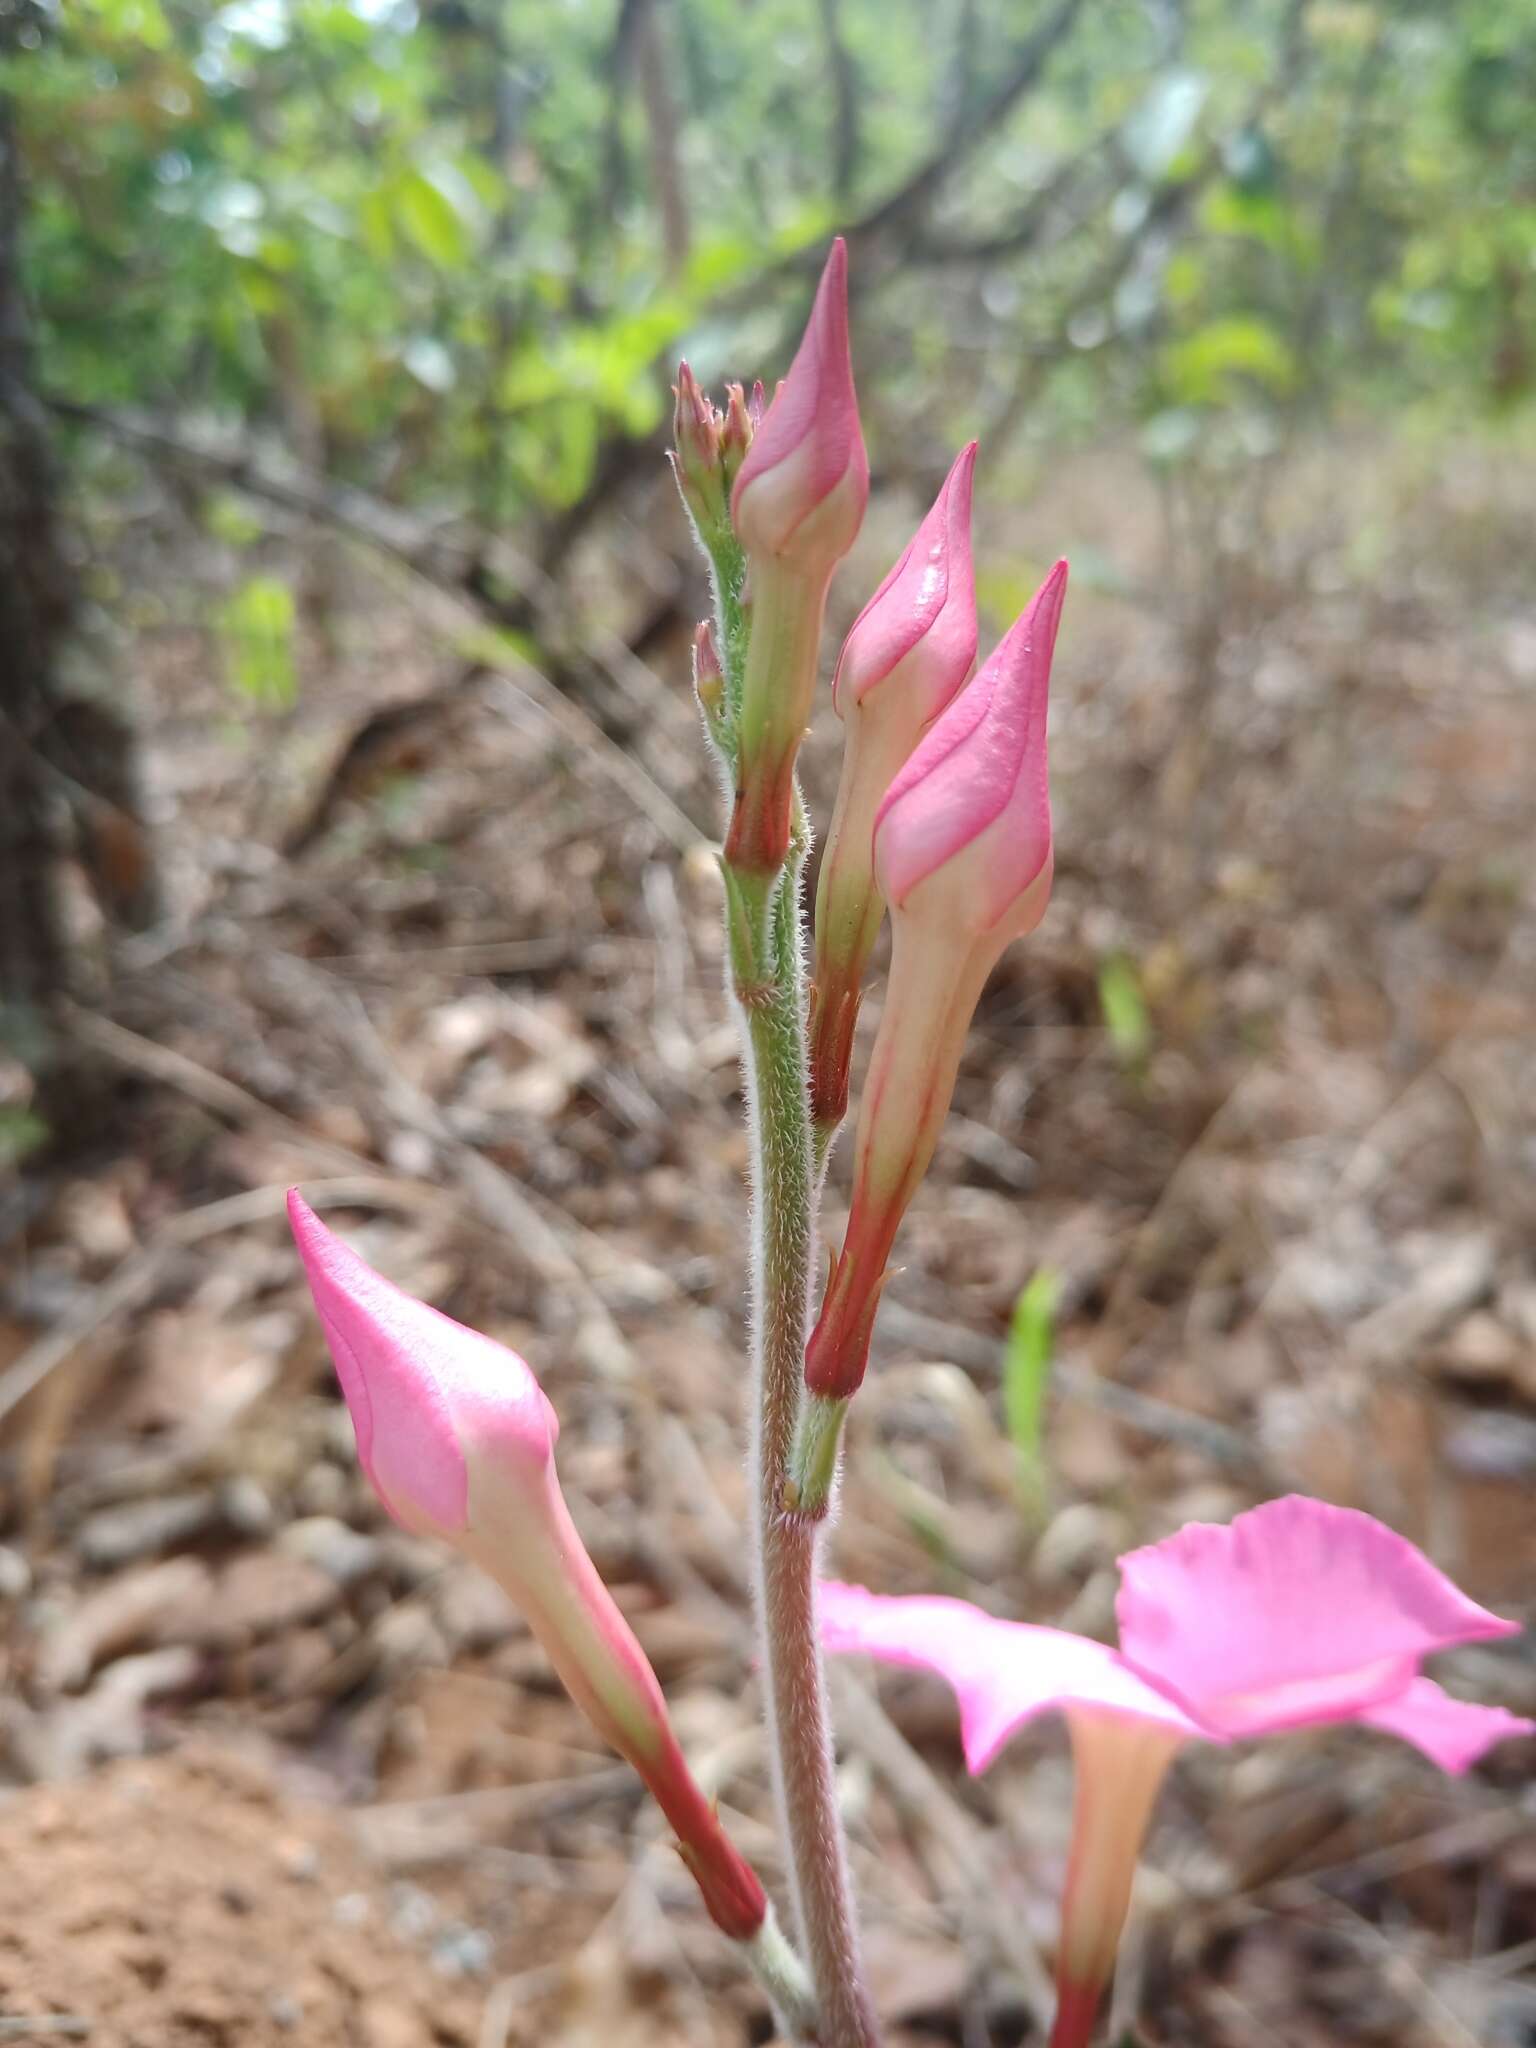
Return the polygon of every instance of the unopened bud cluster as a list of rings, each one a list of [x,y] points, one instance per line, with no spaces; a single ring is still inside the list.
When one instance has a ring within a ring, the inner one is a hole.
[[[861,1382],[891,1251],[904,1213],[929,1164],[949,1105],[974,1007],[1002,949],[1037,925],[1050,897],[1052,850],[1045,736],[1050,667],[1065,592],[1066,563],[1059,563],[975,679],[968,682],[979,641],[970,519],[977,444],[960,450],[931,508],[852,626],[835,669],[832,703],[846,730],[842,772],[817,889],[808,1013],[808,1095],[818,1175],[849,1105],[855,1029],[866,976],[887,909],[893,926],[891,975],[858,1117],[850,1220],[805,1357],[806,1409],[784,1499],[806,1513],[824,1512],[835,1470],[843,1407]],[[789,869],[797,755],[813,710],[823,612],[831,576],[856,539],[868,494],[868,467],[852,375],[846,303],[846,251],[837,243],[824,271],[800,348],[760,423],[732,386],[723,413],[699,389],[686,363],[678,371],[674,469],[718,578],[724,550],[713,542],[725,496],[740,578],[695,640],[694,682],[707,729],[731,772],[731,812],[723,853],[739,993],[749,1002],[766,982],[776,900],[799,885]],[[730,426],[739,413],[752,432],[744,457],[726,484],[741,429]],[[744,630],[733,634],[735,596]]]
[[[750,400],[741,384],[729,384],[725,409],[717,408],[701,390],[686,360],[682,362],[674,390],[674,450],[670,458],[679,487],[701,540],[710,551],[730,533],[730,499],[764,409],[763,385],[755,385]]]

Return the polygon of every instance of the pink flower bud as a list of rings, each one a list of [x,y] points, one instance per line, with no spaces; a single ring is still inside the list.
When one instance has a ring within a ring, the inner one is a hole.
[[[702,620],[695,628],[693,640],[693,676],[695,691],[706,719],[713,724],[723,709],[725,698],[725,679],[711,623]]]
[[[848,730],[838,794],[818,883],[811,1033],[811,1085],[814,1117],[823,1131],[834,1131],[846,1111],[851,1050],[863,978],[885,909],[873,870],[873,829],[883,796],[928,727],[962,688],[976,654],[977,626],[970,535],[971,493],[977,443],[963,448],[919,530],[854,623],[833,678],[834,705]]]
[[[726,490],[730,492],[753,440],[757,424],[748,407],[743,388],[738,382],[727,385],[727,405],[720,431],[721,468]]]
[[[952,930],[957,919],[978,937],[1006,925],[1008,938],[1033,928],[1043,913],[1049,890],[1052,846],[1046,743],[1049,673],[1067,580],[1067,564],[1060,561],[971,685],[936,723],[892,784],[880,808],[875,830],[875,862],[882,889],[892,906]]]
[[[886,998],[859,1113],[851,1209],[845,1238],[806,1355],[806,1382],[813,1394],[836,1400],[849,1398],[863,1379],[881,1289],[900,1222],[929,1164],[949,1108],[970,1023],[988,976],[1007,943],[1036,927],[1049,899],[1052,857],[1045,737],[1049,669],[1068,571],[1061,561],[974,681],[955,698],[920,743],[883,800],[874,825],[874,872],[892,913],[893,949]]]
[[[714,748],[718,764],[728,775],[731,746],[727,685],[712,626],[704,620],[695,629],[693,644],[693,683],[705,730]]]
[[[722,417],[698,385],[686,359],[680,363],[675,391],[674,428],[675,449],[670,458],[679,489],[701,539],[706,543],[728,523],[728,482],[723,462]]]
[[[731,514],[736,537],[747,559],[743,599],[749,622],[735,735],[735,787],[723,858],[738,890],[749,887],[757,900],[747,921],[757,974],[767,939],[765,904],[789,852],[796,756],[812,711],[825,600],[832,573],[858,532],[868,494],[868,471],[854,391],[848,343],[845,246],[837,241],[826,264],[806,331],[789,373],[757,427],[732,489]]]
[[[846,721],[879,685],[882,705],[901,700],[903,730],[910,735],[909,753],[925,727],[943,711],[963,685],[975,656],[978,634],[971,541],[971,505],[977,442],[971,441],[961,450],[916,534],[857,617],[842,650],[833,684],[834,706]]]
[[[678,381],[674,388],[674,438],[677,449],[687,468],[705,471],[713,470],[718,462],[721,422],[719,414],[697,383],[685,358],[679,363]]]
[[[767,1902],[756,1876],[727,1840],[682,1757],[653,1671],[582,1544],[563,1499],[554,1465],[557,1419],[529,1367],[516,1354],[402,1293],[332,1235],[294,1189],[287,1198],[292,1229],[354,1424],[360,1460],[387,1510],[413,1532],[440,1537],[491,1573],[522,1610],[570,1694],[605,1739],[635,1767],[666,1814],[712,1918],[734,1940],[751,1941],[764,1924]]]
[[[551,1476],[559,1423],[530,1368],[514,1353],[402,1293],[329,1232],[295,1190],[287,1197],[290,1221],[355,1430],[359,1460],[385,1507],[405,1528],[462,1546],[471,1535],[471,1462],[498,1469],[517,1493],[542,1499]]]
[[[868,493],[868,469],[852,375],[848,330],[845,243],[839,238],[833,245],[821,279],[806,332],[788,374],[762,420],[733,488],[731,508],[736,534],[748,555],[778,558],[826,575],[847,551],[860,528]]]

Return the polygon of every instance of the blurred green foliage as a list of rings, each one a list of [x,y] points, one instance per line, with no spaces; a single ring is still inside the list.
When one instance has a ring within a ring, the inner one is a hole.
[[[1054,1268],[1042,1266],[1033,1275],[1015,1300],[1004,1356],[1002,1384],[1005,1423],[1016,1455],[1018,1492],[1022,1510],[1034,1520],[1044,1517],[1047,1476],[1042,1446],[1045,1406],[1054,1351],[1061,1280]]]
[[[48,1124],[29,1110],[13,1104],[0,1103],[0,1167],[9,1172],[20,1166],[28,1157],[42,1148],[51,1134]]]
[[[964,422],[1037,439],[1135,422],[1162,461],[1199,449],[1213,416],[1247,422],[1245,447],[1306,409],[1429,406],[1468,413],[1530,399],[1536,316],[1536,0],[1192,0],[1186,5],[985,0],[240,0],[56,0],[0,72],[20,115],[33,199],[27,252],[50,388],[78,402],[235,416],[285,437],[305,460],[394,496],[456,494],[497,520],[552,514],[600,484],[604,450],[662,424],[668,361],[685,347],[710,381],[781,359],[811,259],[839,225],[855,233],[856,288],[881,302],[861,323],[860,365],[877,463],[937,461]],[[999,85],[1054,21],[1059,29],[1034,80],[998,113]]]
[[[1151,1047],[1153,1032],[1140,974],[1134,962],[1122,952],[1105,957],[1098,970],[1098,990],[1105,1028],[1116,1056],[1124,1067],[1134,1072],[1140,1070]]]
[[[217,622],[231,684],[237,693],[259,707],[286,709],[297,699],[297,682],[294,654],[296,607],[292,589],[278,578],[257,574],[240,583],[220,607]]]

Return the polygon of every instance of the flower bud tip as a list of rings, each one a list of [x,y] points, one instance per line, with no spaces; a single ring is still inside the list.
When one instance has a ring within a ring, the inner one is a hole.
[[[979,444],[972,440],[957,455],[933,503],[910,542],[857,617],[842,650],[833,683],[834,706],[845,719],[850,709],[897,671],[910,679],[911,704],[903,707],[904,758],[914,749],[923,727],[940,714],[962,686],[975,658],[977,635],[974,573],[970,532],[974,465]]]
[[[928,732],[888,791],[877,815],[874,840],[876,873],[892,910],[906,909],[921,885],[932,883],[930,908],[948,930],[959,920],[979,936],[1001,929],[1008,937],[1038,921],[1048,892],[1052,845],[1046,740],[1050,668],[1067,582],[1067,563],[1060,560],[969,687],[960,693]]]
[[[727,492],[731,488],[749,449],[755,432],[755,422],[747,406],[742,386],[738,382],[727,386],[727,404],[720,432],[720,454]]]
[[[724,705],[725,680],[711,624],[702,620],[695,628],[693,643],[694,686],[700,705],[706,716],[712,719],[718,716]]]
[[[552,1463],[558,1423],[530,1368],[513,1352],[405,1294],[373,1269],[322,1223],[295,1188],[287,1203],[291,1227],[354,1426],[360,1462],[388,1511],[408,1528],[457,1541],[470,1520],[470,1459],[482,1452],[515,1481],[530,1477],[541,1484]]]
[[[861,523],[868,492],[868,468],[855,395],[848,335],[846,246],[839,237],[828,257],[802,341],[787,376],[762,420],[734,484],[731,506],[736,533],[744,548],[828,573],[851,545]]]

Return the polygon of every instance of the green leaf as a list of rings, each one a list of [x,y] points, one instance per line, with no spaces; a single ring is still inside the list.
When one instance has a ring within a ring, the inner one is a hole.
[[[290,587],[276,578],[258,575],[247,580],[229,597],[219,611],[217,623],[231,685],[238,693],[255,703],[277,709],[288,708],[297,698],[297,683],[294,653],[296,608]]]
[[[1017,1458],[1020,1499],[1037,1513],[1043,1506],[1045,1480],[1042,1447],[1044,1408],[1055,1345],[1055,1322],[1061,1287],[1060,1277],[1052,1267],[1040,1266],[1019,1294],[1014,1306],[1003,1361],[1002,1388],[1005,1424]]]
[[[1116,1055],[1126,1067],[1135,1067],[1142,1062],[1151,1044],[1152,1028],[1142,989],[1140,976],[1134,963],[1125,954],[1112,954],[1101,963],[1098,976],[1098,991],[1106,1029]]]
[[[1234,316],[1212,321],[1162,352],[1163,378],[1177,401],[1190,404],[1217,404],[1229,402],[1238,393],[1240,379],[1256,383],[1278,394],[1288,389],[1294,380],[1295,364],[1290,346],[1274,328],[1254,317]]]
[[[412,168],[399,179],[394,188],[394,214],[401,231],[429,261],[444,272],[459,269],[467,263],[473,249],[473,239],[466,214],[444,188],[444,183],[421,169]]]
[[[937,1502],[929,1491],[902,1471],[885,1451],[877,1449],[864,1469],[877,1490],[902,1517],[911,1533],[937,1564],[948,1567],[954,1563],[953,1552]]]
[[[546,652],[533,636],[516,630],[488,625],[471,625],[453,636],[454,649],[464,660],[483,663],[486,667],[504,669],[514,672],[527,668],[540,669],[547,659]]]
[[[222,490],[211,494],[203,504],[203,524],[209,535],[233,548],[244,548],[253,544],[265,530],[263,523],[252,511],[249,501],[234,491]]]
[[[1234,177],[1213,186],[1200,207],[1201,225],[1214,235],[1253,239],[1305,271],[1313,267],[1317,255],[1315,231],[1304,223],[1278,192],[1261,186],[1250,188]]]
[[[596,406],[581,397],[543,406],[532,420],[509,422],[504,432],[508,456],[543,503],[557,506],[571,505],[580,498],[593,472],[597,451],[600,417]]]
[[[84,15],[94,15],[108,35],[145,48],[159,50],[167,48],[171,41],[170,28],[158,0],[86,0],[79,10]]]
[[[1240,192],[1250,195],[1269,194],[1277,185],[1279,167],[1273,146],[1263,129],[1250,125],[1242,130],[1226,144],[1222,152],[1224,165],[1233,184]]]
[[[686,329],[690,312],[686,301],[665,295],[640,308],[617,313],[606,321],[581,326],[566,324],[556,337],[543,336],[512,358],[502,378],[499,395],[504,407],[514,411],[581,394],[591,398],[641,432],[653,422],[658,406],[655,362],[667,355]]]
[[[0,1167],[8,1170],[17,1166],[42,1146],[50,1136],[50,1126],[30,1110],[15,1104],[0,1104]]]
[[[357,218],[364,244],[375,260],[381,263],[388,262],[394,251],[396,236],[396,213],[392,189],[377,186],[363,195],[358,203]]]

